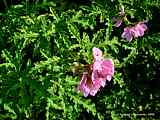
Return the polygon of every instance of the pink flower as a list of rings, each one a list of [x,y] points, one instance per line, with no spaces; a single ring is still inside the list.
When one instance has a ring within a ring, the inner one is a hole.
[[[90,65],[90,70],[86,73],[88,74],[83,73],[79,87],[79,90],[83,92],[84,96],[87,97],[88,95],[95,96],[95,95],[99,90],[102,87],[100,86],[104,87],[106,83],[106,80],[110,81],[114,73],[114,65],[112,60],[111,59],[107,59],[109,60],[103,58],[102,55],[102,51],[99,49],[94,47],[92,50],[93,54],[93,58],[94,58],[93,64]]]
[[[143,23],[137,23],[139,24],[135,25],[136,26],[132,28],[132,29],[134,36],[135,37],[139,37],[143,36],[145,31],[147,30],[147,26]]]
[[[133,38],[134,36],[134,38],[141,37],[145,34],[144,33],[147,29],[147,27],[144,23],[140,22],[139,23],[132,27],[128,27],[124,28],[124,32],[122,34],[122,38],[126,38],[128,42],[129,41],[130,42]]]
[[[133,38],[133,33],[132,28],[128,27],[126,27],[125,29],[124,27],[124,32],[122,34],[122,38],[126,38],[128,42],[129,41],[130,42]]]
[[[113,16],[112,21],[116,23],[113,25],[117,27],[121,26],[122,23],[125,16],[124,7],[125,6],[121,6],[120,8],[120,12],[118,13],[118,17],[114,17]]]
[[[114,26],[118,27],[122,24],[122,20],[118,18],[113,17],[112,19],[114,23],[115,22]]]

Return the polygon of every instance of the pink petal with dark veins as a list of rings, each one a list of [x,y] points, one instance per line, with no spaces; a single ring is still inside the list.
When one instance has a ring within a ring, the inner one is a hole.
[[[125,29],[124,27],[124,32],[122,34],[122,38],[126,38],[128,42],[129,40],[129,42],[133,39],[133,35],[131,29],[132,28],[127,27]]]
[[[83,74],[83,75],[80,82],[79,89],[79,90],[83,92],[83,93],[86,98],[89,94],[90,90],[88,86],[87,85],[87,74]]]

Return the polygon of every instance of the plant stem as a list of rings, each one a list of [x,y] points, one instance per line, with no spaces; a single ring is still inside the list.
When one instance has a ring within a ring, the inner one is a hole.
[[[4,3],[6,8],[8,8],[8,6],[6,0],[3,0]]]

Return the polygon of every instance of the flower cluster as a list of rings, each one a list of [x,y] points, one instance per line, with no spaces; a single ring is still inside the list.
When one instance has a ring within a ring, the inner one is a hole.
[[[130,42],[133,38],[141,37],[143,36],[145,31],[149,28],[146,27],[148,26],[143,23],[145,22],[140,22],[134,26],[130,27],[128,27],[124,28],[124,32],[122,34],[122,38],[124,38],[128,41]],[[121,10],[118,15],[117,17],[113,17],[112,21],[116,24],[113,25],[116,27],[120,27],[123,21],[123,20],[128,21],[126,15],[125,17],[124,7],[122,6]]]
[[[99,49],[94,47],[92,50],[93,54],[93,58],[94,58],[93,62],[94,63],[89,66],[89,69],[87,73],[85,71],[83,74],[80,82],[79,89],[82,93],[83,91],[84,96],[87,97],[88,95],[95,96],[95,94],[99,91],[100,87],[104,87],[106,83],[106,80],[110,81],[114,73],[114,65],[112,60],[110,59],[104,59],[102,56],[102,51]]]
[[[139,22],[139,23],[132,27],[128,27],[124,28],[124,32],[122,34],[122,38],[126,38],[128,42],[129,40],[129,42],[134,38],[135,38],[143,36],[145,31],[147,30],[147,26],[142,22]]]
[[[100,88],[105,86],[106,84],[106,80],[110,82],[114,73],[114,64],[112,60],[113,59],[107,59],[103,58],[103,55],[101,50],[95,47],[92,49],[93,57],[93,63],[89,65],[87,65],[87,71],[83,72],[80,83],[79,88],[78,86],[79,91],[83,92],[84,96],[87,97],[88,95],[95,96],[96,94],[100,89]],[[140,22],[135,25],[130,27],[128,27],[124,28],[124,32],[122,34],[122,38],[124,38],[128,41],[130,42],[133,38],[137,38],[143,36],[145,31],[148,29],[146,24],[144,22]],[[112,21],[116,23],[114,25],[117,27],[121,26],[121,25],[123,21],[127,21],[127,18],[124,11],[124,7],[122,6],[120,11],[117,17],[113,17]]]

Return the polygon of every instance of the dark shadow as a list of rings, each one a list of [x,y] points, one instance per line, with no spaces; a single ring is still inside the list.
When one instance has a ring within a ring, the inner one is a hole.
[[[149,29],[149,33],[147,34],[152,34],[160,32],[160,28],[159,30],[160,26],[160,8],[159,8],[155,6],[151,6],[148,8],[150,8],[152,15],[152,19],[149,20],[147,24],[147,25]]]

